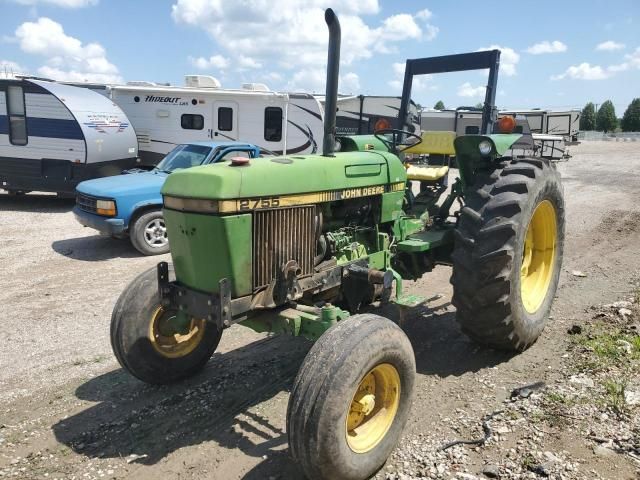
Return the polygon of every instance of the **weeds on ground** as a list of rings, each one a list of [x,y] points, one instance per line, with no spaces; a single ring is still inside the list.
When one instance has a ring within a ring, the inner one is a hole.
[[[620,380],[606,380],[603,385],[606,393],[605,400],[606,405],[618,414],[622,414],[626,412],[625,403],[625,391],[628,385],[628,381],[625,379]]]
[[[579,358],[576,366],[581,371],[599,371],[606,370],[611,367],[633,367],[640,358],[640,335],[636,335],[623,332],[621,329],[617,328],[613,331],[606,331],[606,327],[599,325],[594,327],[592,332],[577,336],[574,340],[574,345],[581,348],[587,354]],[[636,365],[635,368],[640,368],[640,365]]]

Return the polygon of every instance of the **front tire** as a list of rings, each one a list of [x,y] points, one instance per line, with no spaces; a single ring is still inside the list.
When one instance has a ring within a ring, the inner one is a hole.
[[[465,333],[478,342],[501,350],[522,351],[532,345],[543,331],[556,291],[562,262],[565,227],[565,209],[560,175],[553,164],[540,158],[505,159],[500,166],[491,172],[478,172],[476,183],[465,197],[465,207],[461,210],[453,255],[453,272],[451,282],[454,288],[453,303],[457,310],[457,319]]]
[[[295,380],[287,410],[287,429],[291,454],[298,461],[308,478],[316,480],[361,480],[374,474],[385,462],[397,444],[409,414],[412,401],[415,372],[415,360],[411,344],[402,330],[390,320],[376,315],[362,314],[350,317],[329,329],[313,346],[306,357]]]
[[[161,210],[153,210],[142,213],[135,218],[130,229],[130,236],[133,246],[141,253],[148,256],[168,253],[170,249],[165,222]]]
[[[154,384],[172,383],[194,375],[204,367],[219,344],[222,332],[212,323],[192,318],[187,332],[172,331],[170,321],[176,312],[161,305],[158,296],[157,269],[153,267],[135,278],[126,288],[120,296],[113,310],[111,322],[111,343],[113,351],[120,365],[130,373],[144,382]],[[170,279],[174,281],[173,267],[169,266]]]

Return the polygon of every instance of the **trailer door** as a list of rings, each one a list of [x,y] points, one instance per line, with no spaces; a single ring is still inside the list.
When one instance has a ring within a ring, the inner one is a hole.
[[[215,101],[213,107],[212,138],[216,140],[238,140],[238,105],[236,102],[228,101]]]
[[[547,128],[545,133],[556,135],[570,135],[571,131],[571,115],[567,113],[561,114],[548,114],[547,119]]]

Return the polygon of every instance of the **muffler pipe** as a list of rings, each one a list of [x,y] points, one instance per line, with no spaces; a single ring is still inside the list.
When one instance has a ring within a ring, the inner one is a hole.
[[[340,24],[336,15],[332,9],[328,8],[325,12],[325,21],[329,30],[329,36],[326,87],[325,99],[324,124],[323,151],[322,155],[332,157],[335,149],[336,116],[339,74],[341,31]]]

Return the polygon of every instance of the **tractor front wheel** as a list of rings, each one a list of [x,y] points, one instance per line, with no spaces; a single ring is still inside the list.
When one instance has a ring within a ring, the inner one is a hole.
[[[356,315],[338,323],[321,336],[306,356],[294,383],[287,410],[287,429],[291,454],[298,461],[308,478],[316,480],[359,480],[370,477],[383,465],[399,440],[411,408],[415,371],[415,360],[411,344],[402,330],[390,320],[376,315]]]
[[[113,351],[121,366],[142,381],[153,384],[162,384],[175,382],[193,375],[202,369],[216,349],[222,334],[213,324],[201,319],[189,318],[188,322],[176,323],[177,310],[161,306],[158,296],[157,269],[154,267],[141,274],[131,282],[120,296],[113,310],[111,322],[111,342]],[[172,281],[174,273],[171,265],[168,270]]]
[[[535,342],[544,328],[557,287],[562,262],[565,227],[565,210],[560,176],[553,164],[540,158],[505,159],[499,167],[490,172],[478,172],[476,183],[465,196],[465,205],[461,211],[456,235],[451,282],[454,288],[453,303],[457,310],[457,319],[465,333],[475,340],[495,348],[514,351],[522,351]]]

